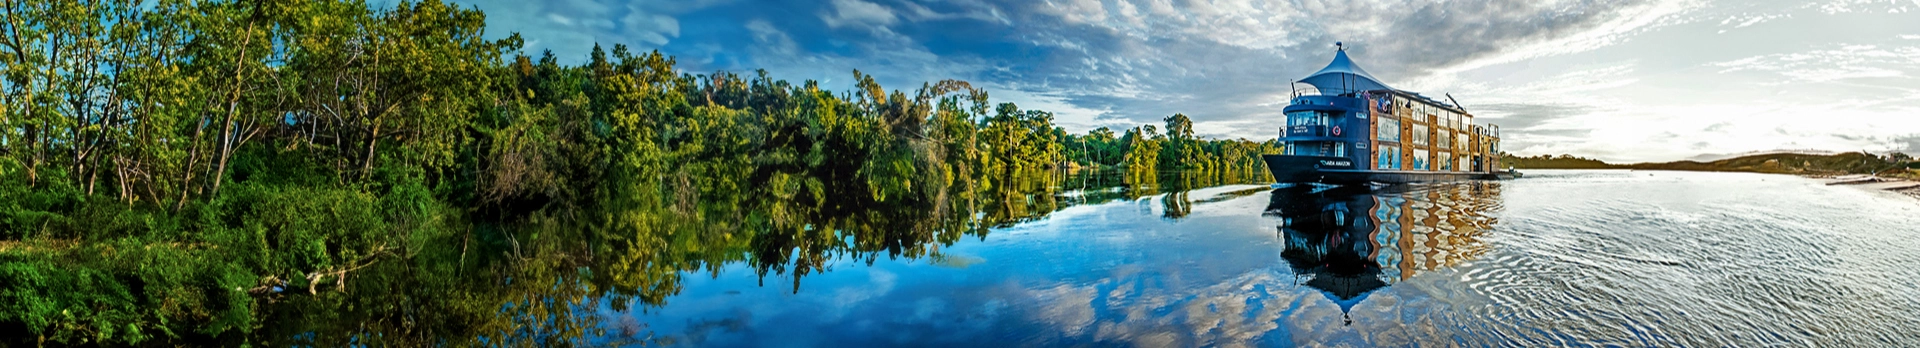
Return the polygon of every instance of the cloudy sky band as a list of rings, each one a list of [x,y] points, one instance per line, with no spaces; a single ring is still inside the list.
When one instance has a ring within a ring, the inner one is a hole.
[[[1920,151],[1920,6],[1920,0],[1885,1],[1575,0],[1192,1],[1186,0],[843,0],[803,1],[721,0],[570,0],[539,2],[473,0],[489,14],[490,35],[522,32],[532,51],[551,49],[561,57],[583,57],[593,43],[626,45],[675,55],[691,71],[768,69],[776,78],[822,81],[827,87],[844,85],[854,68],[873,75],[889,88],[912,89],[927,81],[958,78],[991,88],[995,99],[1052,111],[1069,131],[1153,123],[1177,111],[1193,117],[1199,135],[1223,138],[1271,139],[1288,91],[1287,83],[1321,67],[1332,56],[1332,42],[1347,41],[1357,62],[1394,87],[1435,95],[1450,92],[1486,123],[1502,124],[1510,151],[1524,155],[1573,153],[1621,162],[1674,160],[1780,149]]]

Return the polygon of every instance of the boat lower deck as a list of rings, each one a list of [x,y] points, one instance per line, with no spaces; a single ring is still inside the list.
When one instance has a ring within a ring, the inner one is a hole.
[[[1299,183],[1314,182],[1332,184],[1403,183],[1437,182],[1471,180],[1490,180],[1511,179],[1516,174],[1501,172],[1410,171],[1396,170],[1372,170],[1352,169],[1350,164],[1344,167],[1339,165],[1348,162],[1335,158],[1326,158],[1307,156],[1267,155],[1263,157],[1276,182],[1287,183]]]

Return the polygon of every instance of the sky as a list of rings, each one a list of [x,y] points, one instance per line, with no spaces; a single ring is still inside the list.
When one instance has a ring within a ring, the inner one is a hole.
[[[658,51],[677,57],[680,67],[692,73],[766,71],[778,80],[815,80],[832,89],[850,90],[853,69],[869,74],[889,89],[912,91],[927,82],[958,78],[988,90],[994,100],[1056,113],[1056,122],[1070,132],[1153,124],[1176,112],[1190,116],[1200,137],[1266,140],[1276,137],[1292,81],[1324,67],[1343,41],[1355,62],[1391,87],[1435,96],[1451,94],[1481,123],[1501,126],[1505,150],[1519,155],[1570,154],[1616,162],[1712,159],[1759,151],[1792,150],[1920,153],[1920,0],[1733,1],[1729,0],[1303,0],[1281,1],[1210,0],[559,0],[447,0],[485,10],[489,37],[522,34],[529,54],[550,49],[565,62],[582,62],[595,43]]]

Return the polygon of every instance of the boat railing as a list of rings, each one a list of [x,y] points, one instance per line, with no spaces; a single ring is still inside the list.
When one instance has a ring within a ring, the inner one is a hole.
[[[1317,87],[1312,86],[1314,85],[1298,82],[1297,81],[1291,83],[1292,92],[1290,96],[1290,100],[1296,100],[1301,97],[1306,96],[1317,96],[1321,94]]]
[[[1325,98],[1330,96],[1303,96],[1290,100],[1288,105],[1320,105],[1333,106],[1350,109],[1361,109],[1366,107],[1365,101],[1357,98],[1353,98],[1349,95],[1340,95],[1347,98]]]

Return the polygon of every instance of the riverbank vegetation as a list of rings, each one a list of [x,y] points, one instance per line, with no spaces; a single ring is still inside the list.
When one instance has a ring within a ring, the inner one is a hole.
[[[1814,154],[1780,153],[1751,155],[1705,162],[1695,161],[1681,161],[1656,163],[1610,164],[1597,160],[1568,155],[1548,156],[1518,157],[1503,153],[1503,163],[1522,169],[1618,169],[1749,172],[1806,175],[1828,175],[1871,174],[1894,177],[1916,177],[1914,169],[1920,169],[1920,164],[1904,153],[1894,152],[1883,156],[1862,152],[1851,152],[1826,155]]]
[[[1502,164],[1518,169],[1612,169],[1618,166],[1597,160],[1564,154],[1556,156],[1546,155],[1541,155],[1529,157],[1514,156],[1503,152],[1501,160]]]
[[[0,336],[38,344],[345,344],[374,341],[434,344],[533,342],[546,345],[598,334],[577,307],[647,308],[678,292],[680,277],[739,263],[776,278],[824,271],[827,259],[931,256],[947,244],[1056,209],[1066,167],[1114,167],[1126,171],[1130,196],[1154,194],[1161,176],[1214,181],[1264,174],[1257,155],[1279,151],[1273,142],[1197,139],[1185,114],[1166,117],[1164,125],[1068,134],[1045,112],[991,101],[986,91],[955,80],[926,83],[910,92],[889,91],[857,70],[850,93],[774,79],[767,72],[691,74],[660,53],[597,48],[577,66],[549,54],[524,54],[518,35],[488,40],[483,12],[430,0],[377,9],[360,2],[114,1],[7,1],[0,32],[0,300]]]

